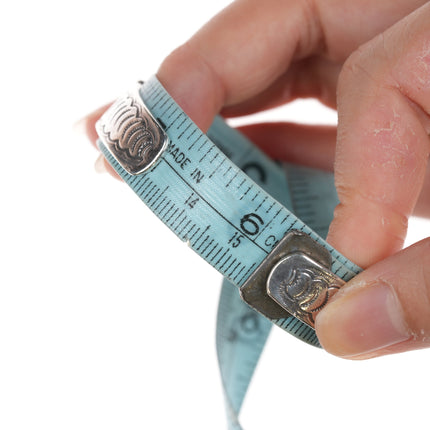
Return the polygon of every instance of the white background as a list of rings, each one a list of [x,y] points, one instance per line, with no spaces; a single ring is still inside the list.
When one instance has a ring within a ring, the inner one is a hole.
[[[220,276],[174,237],[124,185],[92,170],[97,153],[88,142],[71,131],[74,122],[91,110],[111,100],[142,78],[154,73],[162,59],[228,1],[167,0],[147,1],[88,1],[58,2],[44,1],[10,2],[0,8],[0,74],[1,174],[0,345],[0,429],[164,429],[168,428],[225,429],[223,401],[216,361],[214,335]],[[314,428],[328,429],[425,428],[428,415],[429,350],[361,362],[347,362],[308,346],[275,328],[244,406],[242,421],[245,429]],[[316,122],[336,122],[335,114],[308,100],[274,112],[272,118]],[[414,221],[409,243],[429,234],[429,223]]]

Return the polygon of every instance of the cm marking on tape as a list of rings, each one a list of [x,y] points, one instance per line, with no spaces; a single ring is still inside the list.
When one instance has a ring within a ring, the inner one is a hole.
[[[266,319],[309,344],[319,346],[314,330],[315,316],[343,284],[361,270],[324,241],[337,199],[332,174],[294,165],[281,165],[268,158],[246,138],[217,116],[207,134],[203,133],[172,99],[154,75],[135,90],[116,101],[98,122],[99,148],[119,175],[160,219],[181,239],[225,277],[219,307],[217,331],[217,347],[226,398],[230,428],[240,428],[237,416],[256,363],[271,326]],[[239,327],[258,327],[258,335],[250,342],[237,342]],[[243,365],[244,356],[253,358],[248,366]],[[244,320],[253,324],[237,324]]]

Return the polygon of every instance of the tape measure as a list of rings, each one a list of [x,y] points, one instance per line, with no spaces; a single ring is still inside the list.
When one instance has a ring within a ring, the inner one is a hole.
[[[176,235],[224,276],[217,320],[217,349],[226,402],[229,429],[240,429],[238,415],[251,378],[273,323],[311,345],[320,346],[313,327],[315,316],[342,285],[361,270],[324,241],[337,199],[332,174],[303,167],[278,164],[267,157],[242,135],[230,127],[220,118],[216,118],[207,134],[202,133],[153,76],[133,92],[116,101],[97,124],[100,150],[120,176],[147,205]]]

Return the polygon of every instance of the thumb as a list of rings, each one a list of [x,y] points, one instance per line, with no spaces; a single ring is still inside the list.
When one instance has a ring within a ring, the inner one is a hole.
[[[366,359],[388,354],[430,347],[430,237],[372,266],[347,283],[326,307],[316,317],[316,331],[321,344],[329,352],[340,357],[354,359]]]

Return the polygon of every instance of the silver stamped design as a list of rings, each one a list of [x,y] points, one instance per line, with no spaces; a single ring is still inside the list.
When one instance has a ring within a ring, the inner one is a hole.
[[[100,138],[114,157],[127,172],[133,175],[137,175],[142,173],[153,165],[167,146],[168,140],[167,136],[160,125],[151,114],[144,104],[138,92],[135,95],[131,94],[119,99],[106,111],[97,124],[96,127]]]
[[[283,308],[294,316],[314,328],[316,314],[326,305],[329,300],[339,289],[345,282],[334,274],[307,255],[300,252],[295,252],[281,259],[272,269],[267,280],[267,294]]]

